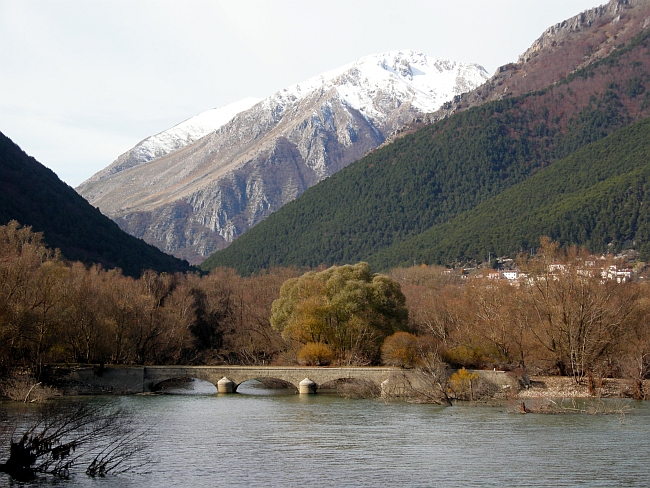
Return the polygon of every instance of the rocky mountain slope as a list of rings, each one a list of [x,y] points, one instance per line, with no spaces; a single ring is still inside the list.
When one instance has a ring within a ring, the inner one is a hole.
[[[32,227],[35,232],[43,232],[45,242],[52,248],[58,248],[67,259],[81,261],[88,264],[97,263],[106,268],[121,268],[125,274],[136,277],[140,276],[143,270],[150,269],[162,272],[188,271],[188,263],[163,253],[156,248],[123,232],[116,224],[91,205],[47,168],[25,153],[7,137],[0,132],[0,225],[4,225],[13,220]]]
[[[201,138],[168,153],[149,148],[145,152],[146,140],[77,188],[86,199],[116,221],[122,229],[166,251],[196,264],[216,250],[224,247],[250,228],[318,182],[338,171],[380,145],[388,135],[405,124],[439,108],[443,103],[483,83],[489,77],[481,66],[431,58],[412,51],[394,51],[368,57],[287,88],[239,113],[228,122]]]
[[[550,27],[514,62],[500,67],[490,79],[479,88],[460,95],[427,118],[428,122],[437,120],[452,113],[479,105],[485,102],[518,96],[542,89],[565,78],[573,72],[599,61],[630,41],[641,32],[650,27],[650,2],[646,0],[610,0],[608,3],[581,13],[569,19]]]
[[[437,110],[423,117],[408,121],[399,129],[388,135],[383,145],[388,144],[429,124],[434,123],[456,113],[488,102],[518,96],[542,89],[563,79],[579,69],[599,61],[613,52],[650,26],[650,2],[646,0],[610,0],[608,3],[581,13],[573,17],[548,28],[542,34],[516,61],[499,67],[490,79],[479,87],[455,97]]]

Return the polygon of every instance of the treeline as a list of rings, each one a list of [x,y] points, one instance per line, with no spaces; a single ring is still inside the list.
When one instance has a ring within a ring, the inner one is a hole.
[[[368,259],[374,254],[438,225],[444,224],[578,150],[648,115],[650,108],[644,89],[650,81],[648,32],[644,32],[626,48],[614,53],[604,61],[579,71],[563,82],[540,91],[515,98],[493,102],[462,112],[422,129],[370,154],[312,188],[239,238],[227,248],[214,254],[201,265],[206,270],[219,266],[231,266],[243,274],[275,266],[312,266],[350,263]]]
[[[44,364],[60,362],[127,364],[198,364],[230,362],[240,364],[263,364],[277,359],[283,350],[284,341],[269,325],[271,303],[279,294],[281,284],[288,278],[298,274],[296,270],[279,269],[243,279],[230,270],[218,270],[205,277],[194,274],[171,274],[146,271],[137,279],[123,275],[119,270],[104,270],[95,264],[89,268],[81,263],[65,261],[60,254],[45,246],[42,236],[15,222],[0,227],[0,367],[5,371],[17,365],[27,365],[39,370]]]
[[[454,367],[520,369],[533,374],[571,375],[578,382],[612,376],[634,379],[639,397],[644,395],[642,381],[650,376],[650,284],[642,281],[621,284],[602,278],[601,269],[612,264],[577,248],[562,249],[548,238],[542,239],[540,251],[533,257],[522,257],[518,264],[525,277],[517,285],[479,275],[464,279],[436,267],[396,268],[387,276],[372,274],[366,263],[301,274],[299,270],[279,268],[244,278],[222,267],[207,275],[145,272],[139,279],[124,276],[117,270],[104,271],[99,267],[67,262],[44,245],[41,236],[14,222],[0,228],[0,367],[6,372],[19,365],[33,367],[36,375],[45,364],[65,362],[117,364],[378,364],[382,359],[389,364],[413,367],[434,356]]]

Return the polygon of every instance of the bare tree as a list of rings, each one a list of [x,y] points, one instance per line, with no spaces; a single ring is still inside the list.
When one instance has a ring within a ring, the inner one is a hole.
[[[448,382],[451,372],[449,366],[441,360],[436,351],[428,351],[422,353],[420,365],[414,370],[394,373],[387,384],[382,385],[382,396],[386,398],[407,396],[412,403],[427,403],[451,406],[452,402],[448,395]],[[399,384],[404,385],[403,387],[395,387]]]
[[[523,264],[530,277],[529,285],[525,288],[538,325],[531,330],[541,345],[554,356],[555,362],[562,374],[570,374],[578,384],[589,374],[593,373],[598,361],[602,360],[613,349],[632,320],[637,301],[637,292],[624,284],[603,280],[600,274],[586,268],[585,263],[587,256],[584,250],[572,249],[565,251],[559,250],[557,244],[542,238],[542,249],[536,257]]]
[[[91,476],[102,476],[123,472],[146,462],[144,431],[136,427],[127,411],[96,403],[83,403],[73,404],[56,402],[42,405],[37,414],[26,427],[12,434],[10,440],[10,453],[6,463],[0,465],[0,471],[7,473],[15,479],[24,480],[32,479],[37,473],[47,473],[62,477],[68,477],[72,469],[78,466],[86,466],[85,473]]]

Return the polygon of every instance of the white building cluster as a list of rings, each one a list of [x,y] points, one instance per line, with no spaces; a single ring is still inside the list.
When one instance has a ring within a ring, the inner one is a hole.
[[[596,261],[586,261],[575,271],[579,275],[588,277],[599,276],[604,280],[615,281],[619,283],[631,282],[635,275],[633,268],[619,266],[615,264],[604,266],[597,266]],[[490,271],[487,275],[487,279],[500,280],[505,280],[513,284],[518,284],[525,281],[529,276],[517,269],[511,269],[502,271],[494,270]],[[548,277],[558,280],[561,279],[563,274],[567,272],[567,265],[563,263],[552,263],[548,265]]]

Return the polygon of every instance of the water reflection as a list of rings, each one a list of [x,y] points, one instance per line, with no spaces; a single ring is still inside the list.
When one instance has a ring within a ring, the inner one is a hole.
[[[154,391],[161,394],[178,395],[210,395],[217,394],[217,390],[216,386],[209,382],[195,378],[187,378],[177,378],[166,380],[155,385]]]

